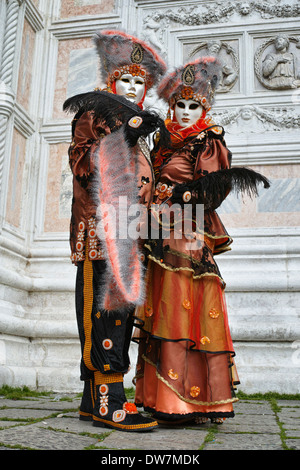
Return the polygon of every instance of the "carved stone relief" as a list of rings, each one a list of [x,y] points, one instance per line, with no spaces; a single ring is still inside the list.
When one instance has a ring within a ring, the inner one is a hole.
[[[262,107],[255,105],[243,105],[231,111],[229,110],[214,111],[212,114],[214,121],[225,127],[227,134],[254,133],[258,133],[280,131],[284,129],[285,131],[299,129],[300,127],[300,115],[297,110],[278,107]]]
[[[156,9],[151,12],[148,11],[147,18],[144,19],[144,25],[151,18],[160,25],[160,29],[176,25],[197,26],[205,24],[210,24],[224,22],[234,19],[239,21],[247,16],[255,16],[266,19],[275,18],[290,18],[300,15],[300,6],[298,0],[291,0],[288,2],[279,4],[278,1],[238,1],[234,2],[229,0],[228,1],[202,2],[188,6],[175,5],[170,8],[164,8]]]
[[[294,18],[300,16],[300,2],[295,0],[261,1],[240,1],[234,2],[225,0],[206,3],[201,1],[188,5],[182,6],[176,1],[170,10],[168,6],[157,9],[145,8],[143,12],[142,25],[143,38],[159,50],[167,59],[168,53],[168,38],[171,31],[176,32],[180,26],[180,39],[182,50],[183,63],[205,55],[213,55],[219,58],[223,66],[222,82],[217,90],[222,110],[215,112],[213,116],[217,123],[223,124],[228,132],[232,134],[249,133],[255,134],[281,131],[288,132],[298,130],[300,126],[299,107],[285,107],[280,103],[277,108],[270,105],[261,106],[256,104],[257,98],[253,98],[251,107],[239,101],[235,110],[223,108],[222,99],[227,100],[231,93],[245,92],[240,87],[242,78],[241,74],[244,70],[243,80],[247,81],[247,93],[265,90],[267,96],[267,90],[274,90],[275,94],[281,90],[300,90],[300,35],[286,32],[266,33],[265,37],[257,36],[254,40],[254,56],[249,56],[249,51],[243,49],[249,42],[249,38],[253,33],[243,32],[244,36],[222,37],[217,28],[210,31],[210,38],[205,37],[202,29],[194,26],[214,24],[231,22],[242,24],[246,17],[263,19]],[[190,33],[184,38],[183,31],[189,27],[194,27],[192,38]],[[250,69],[254,72],[255,81],[252,89],[252,79]],[[282,98],[280,93],[277,98]]]
[[[264,41],[263,41],[256,51],[254,59],[255,73],[260,83],[265,87],[269,89],[292,89],[300,87],[300,42],[299,38],[292,36],[288,36],[281,33]]]
[[[164,33],[166,30],[169,21],[163,18],[161,18],[160,14],[154,13],[155,14],[150,14],[145,17],[143,21],[143,26],[141,34],[141,38],[145,40],[149,44],[153,46],[162,56],[166,56],[167,54],[164,37]]]
[[[230,91],[238,80],[239,72],[239,60],[237,52],[237,45],[233,46],[229,43],[217,39],[213,39],[205,42],[204,41],[200,42],[199,45],[190,52],[188,57],[185,61],[199,57],[204,55],[208,55],[217,57],[220,61],[222,65],[222,76],[220,84],[216,92],[226,92]]]

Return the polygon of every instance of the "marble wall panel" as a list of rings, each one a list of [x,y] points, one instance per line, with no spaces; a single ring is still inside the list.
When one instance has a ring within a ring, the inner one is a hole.
[[[19,228],[21,221],[22,198],[23,186],[23,177],[26,149],[26,139],[15,128],[13,134],[13,135],[9,175],[7,195],[6,211],[6,215],[5,217],[6,221],[15,227]]]
[[[258,197],[251,199],[247,196],[237,197],[235,193],[231,193],[218,210],[223,222],[228,229],[232,228],[279,227],[300,227],[300,204],[299,200],[300,186],[300,169],[298,165],[281,165],[275,166],[271,165],[267,166],[251,167],[266,176],[270,181],[271,185],[269,189],[260,188]]]
[[[89,15],[94,15],[105,14],[114,12],[115,8],[116,0],[61,0],[60,15],[61,18],[67,18],[76,16]]]
[[[20,55],[19,71],[17,91],[17,102],[23,106],[28,112],[29,110],[31,94],[32,76],[34,72],[33,69],[33,54],[35,42],[35,33],[34,31],[26,19],[24,21],[24,25]]]
[[[53,144],[49,146],[48,175],[47,179],[46,202],[44,224],[44,232],[68,232],[70,220],[71,212],[72,186],[72,177],[68,161],[68,151],[69,143],[62,143],[58,144]]]
[[[99,70],[98,63],[98,58],[91,38],[82,38],[84,39],[64,40],[59,42],[58,49],[58,54],[56,78],[53,108],[53,119],[62,119],[66,117],[62,109],[63,102],[70,96],[78,93],[92,91],[96,86],[100,86]]]

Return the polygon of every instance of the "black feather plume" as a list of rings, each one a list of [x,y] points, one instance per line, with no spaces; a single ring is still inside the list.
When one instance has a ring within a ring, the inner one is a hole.
[[[169,133],[166,128],[163,120],[157,114],[152,111],[141,111],[140,107],[123,96],[114,94],[103,90],[96,90],[96,91],[79,94],[69,98],[63,103],[63,111],[76,114],[76,120],[84,113],[89,111],[93,111],[94,116],[104,119],[109,127],[112,129],[125,123],[134,116],[141,116],[144,122],[143,129],[140,135],[147,135],[147,132],[152,132],[156,129],[160,129],[161,140],[165,146],[169,146],[170,140]]]
[[[258,195],[258,187],[261,183],[265,189],[270,188],[270,183],[266,177],[259,173],[247,168],[234,167],[232,168],[212,172],[190,183],[177,184],[173,190],[172,202],[182,203],[182,196],[185,191],[189,191],[195,195],[198,203],[203,203],[207,209],[214,209],[218,207],[226,197],[229,192],[233,191],[237,193],[247,193],[251,198]]]
[[[89,92],[76,95],[67,99],[63,105],[63,110],[66,112],[70,112],[79,115],[89,111],[93,111],[95,117],[99,117],[104,119],[112,129],[117,123],[123,123],[141,111],[139,107],[124,97],[101,90],[96,90],[98,91]]]

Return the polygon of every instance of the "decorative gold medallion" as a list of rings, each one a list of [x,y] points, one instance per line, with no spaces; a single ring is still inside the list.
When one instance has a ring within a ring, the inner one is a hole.
[[[178,374],[176,372],[175,373],[173,369],[169,369],[168,374],[169,377],[173,380],[177,380],[178,378]]]
[[[191,193],[190,191],[186,191],[183,195],[182,198],[184,202],[189,202],[191,199]]]
[[[113,412],[112,420],[115,422],[120,422],[124,420],[126,416],[126,412],[123,410],[117,410]]]
[[[123,405],[123,409],[126,413],[131,414],[138,414],[138,412],[137,408],[135,404],[130,402],[125,402]]]
[[[153,315],[153,311],[151,307],[150,306],[146,306],[145,309],[145,316],[147,317],[151,317]]]
[[[196,397],[200,394],[200,387],[196,386],[192,386],[190,390],[190,395],[195,398]]]
[[[135,44],[134,43],[133,48],[131,55],[131,59],[132,63],[139,64],[142,62],[144,54],[142,46],[139,44]]]
[[[110,340],[112,339],[106,338],[108,339],[104,339],[102,342],[102,345],[105,350],[110,350],[112,348],[113,344],[114,343]]]
[[[133,128],[137,128],[141,125],[143,121],[141,117],[137,116],[132,117],[128,122],[128,125]]]
[[[190,301],[187,299],[185,299],[182,304],[183,307],[188,310],[191,309],[192,305]]]
[[[105,405],[101,405],[99,408],[99,412],[101,416],[104,416],[108,414],[108,407]]]
[[[213,308],[209,311],[209,316],[214,319],[218,318],[220,314],[220,313],[217,309]]]
[[[190,64],[186,66],[182,74],[182,80],[184,84],[190,86],[194,84],[195,80],[195,72],[194,65]]]
[[[210,343],[210,339],[206,336],[202,336],[200,340],[201,344],[205,345],[207,343],[209,344]]]
[[[101,384],[99,387],[99,391],[100,395],[105,396],[103,395],[107,395],[109,388],[108,390],[108,385],[106,384]]]

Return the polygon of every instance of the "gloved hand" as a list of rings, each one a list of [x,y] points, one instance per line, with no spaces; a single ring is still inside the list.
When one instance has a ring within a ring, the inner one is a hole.
[[[183,184],[178,184],[174,186],[172,195],[170,199],[173,204],[178,204],[183,205],[189,203],[194,202],[194,198],[192,198],[192,191],[189,186],[188,184],[182,183]]]
[[[127,141],[130,146],[133,147],[136,145],[138,138],[142,136],[145,137],[155,131],[159,127],[163,126],[163,121],[159,116],[154,113],[146,111],[142,111],[130,119],[129,119],[125,125],[124,129]]]
[[[174,205],[176,203],[182,206],[189,203],[196,204],[203,204],[206,211],[207,210],[215,210],[222,202],[225,197],[219,194],[212,194],[209,192],[201,190],[201,186],[199,189],[195,184],[195,182],[189,183],[191,184],[185,183],[175,185],[173,189],[173,193],[171,197],[171,201]]]

